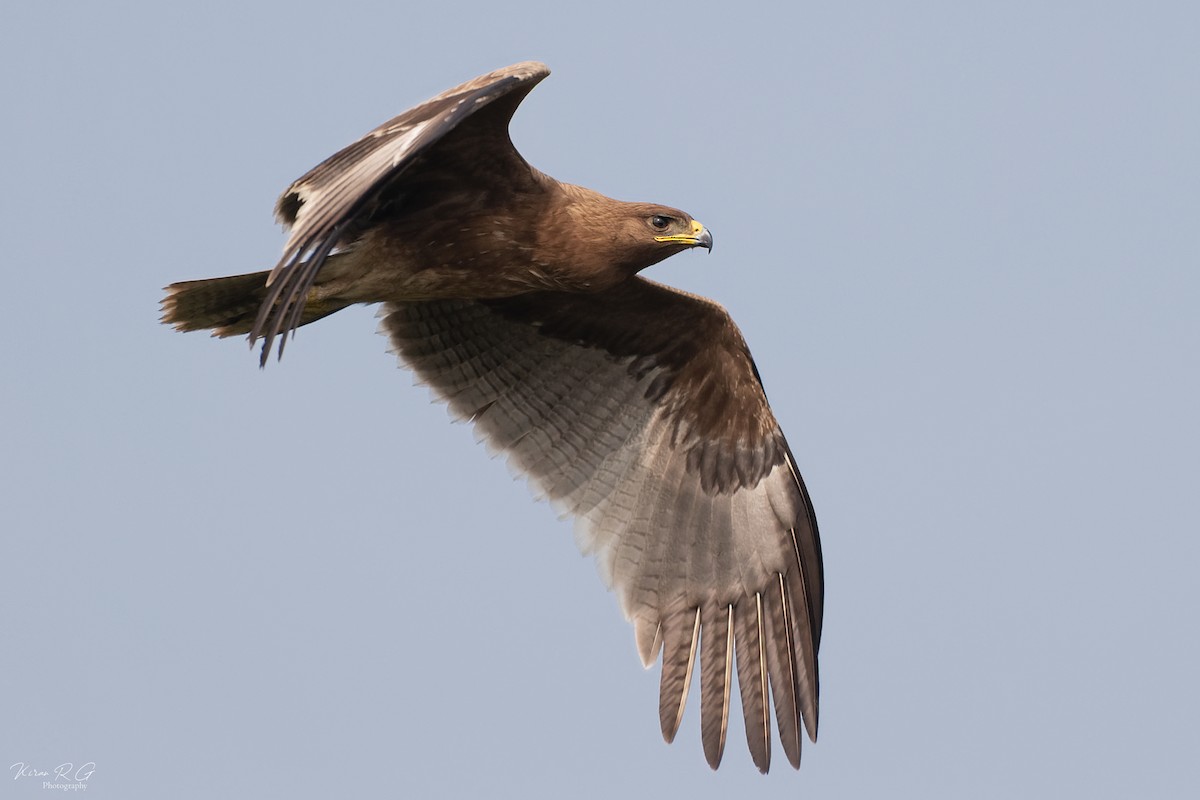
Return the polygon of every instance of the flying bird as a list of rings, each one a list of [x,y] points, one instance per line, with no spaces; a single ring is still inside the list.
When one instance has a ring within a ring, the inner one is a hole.
[[[210,329],[215,336],[248,335],[264,362],[296,329],[356,303],[382,303],[382,325],[402,363],[526,475],[537,492],[574,517],[578,545],[597,560],[599,572],[633,625],[638,652],[647,669],[662,655],[659,719],[665,740],[674,740],[696,665],[699,661],[701,736],[707,762],[716,769],[725,750],[732,687],[738,685],[749,751],[762,773],[770,767],[772,705],[784,754],[795,768],[800,764],[802,730],[815,742],[818,716],[818,653],[823,615],[823,566],[816,516],[794,457],[770,408],[756,367],[737,327],[722,306],[643,278],[638,272],[685,249],[713,246],[710,232],[681,209],[619,200],[551,178],[529,165],[513,146],[507,127],[519,103],[550,70],[528,61],[467,81],[395,117],[327,159],[288,187],[275,205],[276,218],[291,231],[281,259],[271,271],[171,284],[163,304],[163,320],[184,331]]]

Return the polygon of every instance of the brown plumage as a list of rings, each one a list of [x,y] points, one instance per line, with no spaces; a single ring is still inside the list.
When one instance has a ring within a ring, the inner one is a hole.
[[[577,540],[617,595],[647,667],[662,655],[660,722],[668,742],[678,730],[696,662],[700,665],[702,741],[709,765],[718,767],[725,748],[734,678],[739,685],[750,752],[760,771],[769,769],[772,706],[785,755],[798,768],[801,728],[817,738],[818,654],[823,606],[822,559],[815,515],[794,458],[769,407],[750,353],[728,314],[713,302],[638,278],[637,272],[682,250],[712,245],[709,231],[677,208],[612,200],[588,189],[557,182],[527,164],[509,140],[508,123],[521,99],[549,72],[542,64],[523,63],[472,80],[399,115],[316,167],[286,190],[275,209],[291,235],[273,271],[168,286],[163,319],[182,330],[210,329],[218,336],[249,334],[252,343],[262,340],[262,360],[296,328],[353,304],[383,302],[383,326],[402,361],[528,476],[535,490],[575,517]]]

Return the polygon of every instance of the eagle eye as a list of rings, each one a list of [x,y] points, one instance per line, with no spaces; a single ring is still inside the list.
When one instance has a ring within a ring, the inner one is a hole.
[[[673,218],[662,215],[655,215],[650,218],[650,225],[657,230],[666,230],[669,226]]]

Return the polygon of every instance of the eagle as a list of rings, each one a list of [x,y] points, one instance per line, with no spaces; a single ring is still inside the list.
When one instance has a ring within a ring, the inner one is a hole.
[[[764,774],[771,764],[772,708],[787,761],[799,768],[802,732],[816,742],[818,714],[818,656],[823,614],[823,560],[813,505],[790,448],[768,404],[758,371],[739,329],[719,304],[638,276],[646,268],[688,248],[713,248],[710,231],[679,208],[618,200],[552,178],[529,165],[512,144],[508,125],[519,103],[550,71],[541,63],[523,62],[470,80],[400,114],[322,162],[287,188],[275,206],[276,217],[290,232],[280,260],[270,271],[170,284],[163,302],[163,321],[182,331],[211,330],[216,337],[248,335],[252,347],[262,342],[260,365],[298,328],[356,303],[381,303],[382,326],[401,362],[527,477],[534,491],[574,518],[575,534],[633,626],[638,653],[647,669],[662,656],[659,719],[667,743],[677,734],[698,661],[702,745],[709,766],[718,768],[726,745],[731,692],[737,684],[751,759]]]

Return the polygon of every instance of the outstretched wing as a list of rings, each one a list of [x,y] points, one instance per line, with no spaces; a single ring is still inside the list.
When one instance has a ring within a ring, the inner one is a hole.
[[[662,654],[660,717],[664,737],[670,742],[678,729],[696,660],[700,663],[702,737],[707,760],[716,769],[724,749],[735,658],[750,751],[764,773],[770,764],[770,704],[773,700],[782,745],[791,765],[799,767],[801,723],[815,741],[818,709],[817,659],[823,606],[822,559],[815,515],[795,461],[771,412],[746,344],[725,311],[715,304],[636,277],[608,291],[592,295],[537,293],[498,301],[413,303],[386,306],[383,324],[400,356],[461,417],[472,420],[492,447],[506,453],[541,493],[574,518],[580,549],[596,557],[600,572],[634,626],[639,653],[648,667]]]
[[[483,163],[523,163],[508,138],[507,125],[515,108],[533,86],[549,74],[548,68],[537,62],[524,62],[487,74],[447,91],[395,117],[321,163],[290,186],[276,203],[276,218],[291,231],[282,256],[268,277],[268,292],[253,326],[250,342],[265,338],[261,363],[265,363],[275,337],[297,327],[306,294],[331,251],[354,234],[384,193],[395,189],[397,180],[439,141],[470,118],[480,120],[480,129],[467,139],[470,159]],[[487,116],[478,112],[491,105]]]

